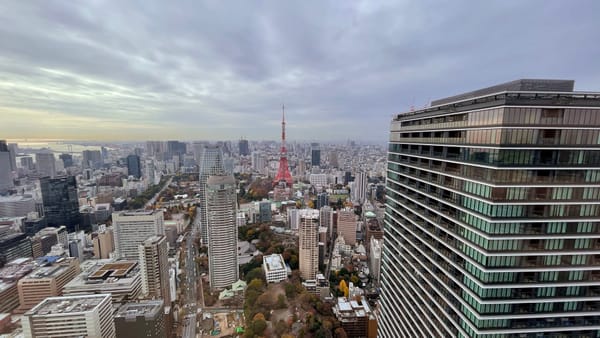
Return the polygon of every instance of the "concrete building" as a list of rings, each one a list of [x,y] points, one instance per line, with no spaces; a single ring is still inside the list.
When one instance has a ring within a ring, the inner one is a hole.
[[[135,300],[142,294],[142,277],[139,263],[136,261],[91,260],[81,264],[81,273],[65,284],[62,291],[63,295],[109,294],[110,293],[113,303],[120,303]]]
[[[134,337],[163,338],[168,337],[168,330],[164,312],[164,304],[162,299],[156,300],[145,300],[134,303],[128,303],[121,305],[114,315],[114,321],[117,337]]]
[[[337,223],[337,227],[338,233],[344,237],[345,243],[352,246],[356,244],[357,221],[357,217],[352,208],[345,208],[337,211],[338,218]]]
[[[112,217],[113,221],[115,248],[115,257],[122,259],[138,259],[139,255],[139,245],[144,241],[150,237],[158,235],[164,235],[164,217],[162,211],[150,210],[152,211],[127,211],[115,212]]]
[[[141,171],[140,157],[137,155],[128,155],[127,157],[127,161],[128,175],[139,179],[142,176]]]
[[[365,338],[377,338],[377,322],[374,314],[365,298],[363,297],[359,300],[349,300],[344,297],[339,297],[335,305],[332,310],[335,316],[339,321],[341,326],[345,331],[348,337]]]
[[[391,123],[386,186],[386,207],[381,272],[380,337],[416,336],[491,337],[524,337],[538,336],[595,337],[599,329],[600,293],[599,190],[600,174],[600,93],[573,92],[574,80],[518,80],[433,102],[431,107],[395,116]]]
[[[0,267],[2,267],[7,263],[13,260],[20,258],[25,258],[32,257],[33,254],[31,241],[29,239],[26,234],[20,233],[12,233],[0,236]]]
[[[68,337],[111,338],[116,338],[111,305],[110,295],[106,294],[99,295],[68,296],[60,297],[53,297],[47,298],[25,314],[21,321],[25,338]]]
[[[5,140],[0,140],[0,194],[6,193],[14,187],[11,160],[11,156],[7,144]]]
[[[283,258],[281,254],[274,254],[270,255],[263,255],[263,268],[265,275],[267,283],[277,283],[283,281],[287,279],[287,269]]]
[[[79,201],[77,191],[77,184],[74,176],[53,178],[47,177],[40,178],[40,184],[43,202],[44,214],[48,225],[57,227],[64,225],[68,231],[78,231],[80,227]]]
[[[98,231],[91,234],[93,246],[94,258],[105,259],[109,258],[111,253],[113,253],[115,248],[114,243],[114,238],[113,227],[106,227],[105,225],[101,225]]]
[[[0,270],[0,313],[10,313],[19,306],[19,300],[17,284],[18,280],[25,276],[34,269],[34,265],[31,259],[21,258],[7,263],[5,267]]]
[[[207,197],[206,192],[206,186],[209,176],[214,175],[224,175],[225,171],[223,163],[223,156],[222,149],[217,145],[203,145],[201,149],[199,168],[199,199],[202,201],[206,201]],[[205,206],[203,205],[199,207],[200,226],[200,230],[202,245],[208,245],[208,215]]]
[[[369,251],[369,268],[372,276],[375,282],[378,283],[380,279],[381,256],[382,246],[383,241],[372,236],[370,240]]]
[[[367,177],[367,173],[363,171],[360,171],[355,174],[355,178],[352,187],[352,200],[360,204],[364,203],[367,196],[367,186],[368,182]]]
[[[169,289],[169,276],[168,247],[165,235],[162,236],[153,236],[147,239],[139,245],[139,260],[141,268],[142,282],[142,288],[144,295],[154,298],[162,298],[167,306],[170,306],[171,301]]]
[[[34,199],[30,196],[16,195],[10,196],[0,196],[0,217],[23,217],[28,215],[28,213],[36,211],[36,203]]]
[[[224,288],[239,280],[237,246],[238,230],[236,224],[236,212],[237,200],[235,179],[231,176],[210,176],[207,181],[206,186],[206,198],[205,209],[207,210],[208,222],[208,249],[210,280],[211,288]]]
[[[37,172],[40,177],[47,177],[54,178],[57,172],[56,169],[56,162],[54,154],[49,152],[44,152],[40,153],[36,153],[35,155]]]
[[[103,164],[103,160],[102,155],[100,150],[84,150],[82,153],[82,166],[85,170],[85,168],[97,169],[101,168]]]
[[[334,234],[333,224],[333,220],[334,210],[329,206],[325,206],[320,209],[320,226],[325,227],[328,229],[328,238],[332,238]]]
[[[18,281],[19,305],[19,312],[27,311],[32,308],[43,300],[48,297],[58,296],[62,295],[63,287],[80,273],[80,269],[78,259],[74,258],[61,258],[56,261],[45,266],[39,268]]]
[[[318,237],[319,219],[320,215],[318,210],[312,209],[302,209],[298,211],[299,217],[299,268],[301,277],[305,280],[314,280],[318,271]]]

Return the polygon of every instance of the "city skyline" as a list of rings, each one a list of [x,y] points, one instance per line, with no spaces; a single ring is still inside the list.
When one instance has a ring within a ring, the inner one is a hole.
[[[160,139],[277,139],[281,103],[286,104],[289,140],[346,140],[350,135],[369,141],[385,141],[390,120],[395,113],[425,106],[430,100],[518,78],[564,78],[577,80],[576,90],[589,90],[600,87],[598,70],[592,66],[600,47],[592,42],[599,27],[594,16],[600,5],[589,0],[567,9],[562,1],[533,1],[525,3],[484,3],[451,2],[447,4],[383,3],[242,3],[235,6],[193,3],[170,6],[160,2],[86,4],[6,2],[0,5],[0,18],[6,23],[0,33],[3,46],[0,55],[0,115],[4,117],[0,132],[5,139],[144,140],[150,135],[160,135]]]

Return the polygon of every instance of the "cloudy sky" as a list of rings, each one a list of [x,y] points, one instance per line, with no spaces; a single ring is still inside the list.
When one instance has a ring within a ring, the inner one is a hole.
[[[576,80],[576,89],[600,91],[600,2],[551,0],[507,1],[173,1],[0,1],[0,138],[124,140],[168,139],[194,140],[207,139],[278,139],[281,107],[285,102],[289,140],[386,140],[391,116],[440,98],[518,78],[564,78]]]

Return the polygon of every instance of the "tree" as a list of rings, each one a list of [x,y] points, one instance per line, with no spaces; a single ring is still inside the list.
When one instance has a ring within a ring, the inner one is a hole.
[[[349,289],[345,281],[345,280],[342,279],[339,284],[339,289],[344,293],[344,297],[348,297],[349,293]]]
[[[249,282],[255,280],[253,279],[258,279],[264,282],[265,281],[265,277],[263,271],[264,270],[260,267],[255,267],[257,268],[254,268],[246,274],[245,279],[245,280],[248,284]]]
[[[337,338],[348,338],[346,331],[341,327],[335,329],[334,333],[334,337]]]
[[[279,294],[277,298],[276,308],[279,309],[283,309],[287,307],[286,300],[285,302],[285,297],[283,294]]]
[[[257,319],[259,320],[254,320],[252,323],[252,329],[256,335],[262,335],[267,326],[267,324],[265,320],[263,319]]]

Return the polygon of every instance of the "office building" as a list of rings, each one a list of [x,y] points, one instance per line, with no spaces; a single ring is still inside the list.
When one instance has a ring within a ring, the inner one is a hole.
[[[22,217],[26,216],[31,212],[36,212],[36,202],[31,196],[15,195],[10,196],[0,196],[0,217]]]
[[[168,307],[171,302],[169,288],[169,275],[168,252],[168,247],[166,238],[163,234],[162,236],[151,236],[139,245],[139,260],[141,268],[143,294],[152,298],[162,298]]]
[[[321,164],[321,154],[320,147],[319,143],[311,143],[311,164],[313,167],[322,165]]]
[[[299,219],[299,268],[302,279],[307,280],[314,280],[318,271],[318,237],[319,220],[320,214],[318,210],[312,209],[302,209],[298,211]]]
[[[24,157],[20,157],[20,163],[22,168],[26,171],[30,171],[35,169],[35,167],[33,159],[31,156],[22,156]]]
[[[334,234],[333,223],[333,219],[334,211],[331,207],[327,205],[320,208],[320,219],[319,217],[320,226],[328,229],[327,233],[327,237],[331,239]]]
[[[40,178],[40,183],[44,212],[45,217],[48,225],[57,227],[64,225],[70,232],[80,230],[80,224],[79,203],[77,191],[77,184],[74,176],[56,178],[44,177]]]
[[[574,81],[556,80],[519,80],[432,102],[431,107],[395,116],[391,123],[387,175],[386,208],[381,273],[380,337],[416,336],[489,337],[596,337],[600,326],[600,244],[599,240],[600,160],[598,142],[600,135],[600,93],[573,92]]]
[[[84,169],[88,168],[93,169],[97,169],[101,168],[103,164],[103,160],[101,151],[99,150],[84,150],[82,153],[82,166]]]
[[[137,260],[139,257],[139,245],[150,237],[158,235],[164,235],[164,217],[162,211],[149,210],[151,211],[129,211],[115,212],[112,217],[113,221],[113,226],[115,246],[115,257],[121,259],[128,259]]]
[[[352,208],[345,208],[337,211],[338,218],[337,219],[337,230],[340,235],[344,237],[345,243],[352,246],[356,244],[357,236],[356,237],[357,224],[356,215]]]
[[[7,263],[18,258],[23,258],[32,257],[32,245],[29,239],[26,234],[22,233],[8,233],[0,236],[0,267],[2,267]]]
[[[73,157],[72,155],[67,153],[62,153],[64,154],[59,155],[59,159],[62,160],[64,168],[67,168],[73,166]]]
[[[283,258],[281,254],[274,254],[270,255],[263,255],[263,268],[265,275],[267,283],[277,283],[283,281],[287,279],[287,269]]]
[[[94,258],[105,259],[110,258],[110,254],[115,250],[114,243],[114,235],[112,227],[106,227],[105,225],[101,225],[97,232],[92,233],[91,237],[93,246]]]
[[[32,260],[27,258],[20,258],[7,263],[0,271],[0,313],[10,313],[19,306],[19,300],[17,284],[18,280],[22,278],[30,272],[31,272],[34,267]]]
[[[23,332],[25,338],[66,337],[111,338],[116,338],[114,324],[112,316],[112,311],[110,295],[106,294],[99,295],[90,295],[55,297],[51,297],[44,300],[24,315],[21,321]]]
[[[35,155],[37,172],[40,177],[47,177],[54,178],[57,172],[56,169],[55,157],[53,153],[47,152],[40,153],[36,153]]]
[[[128,175],[139,179],[142,175],[141,171],[140,158],[138,155],[128,155],[127,157],[127,161]]]
[[[375,238],[376,237],[371,237],[369,244],[369,266],[370,272],[373,278],[373,281],[377,284],[380,279],[381,255],[383,240]]]
[[[352,187],[352,200],[360,204],[364,203],[367,196],[367,183],[368,185],[367,177],[367,173],[362,171],[355,173],[355,178]]]
[[[239,152],[240,156],[249,156],[250,154],[249,143],[247,139],[240,139],[239,144],[238,142]]]
[[[237,200],[235,179],[231,176],[210,176],[207,181],[206,188],[206,206],[208,222],[208,250],[210,278],[210,285],[212,289],[217,289],[224,288],[237,281],[239,277],[237,248],[238,230],[236,224],[236,210]]]
[[[0,194],[4,194],[14,187],[13,178],[13,171],[11,161],[11,155],[5,140],[0,140]]]
[[[163,338],[168,337],[167,321],[165,320],[163,300],[144,300],[134,303],[126,303],[121,305],[116,312],[114,316],[114,320],[117,337],[134,337]]]
[[[52,260],[18,281],[19,304],[20,302],[19,311],[23,312],[29,310],[48,297],[58,296],[62,295],[63,287],[77,275],[80,271],[79,263],[77,258],[60,258],[57,260]]]
[[[322,192],[322,193],[317,194],[316,205],[316,209],[320,210],[322,207],[330,205],[329,204],[329,197],[327,193],[326,192]]]
[[[362,296],[360,299],[350,300],[345,297],[339,297],[332,310],[335,316],[346,333],[348,337],[375,338],[377,337],[377,324],[375,316],[366,299]]]
[[[142,295],[142,276],[140,266],[137,261],[131,261],[121,260],[117,261],[107,260],[90,260],[82,263],[80,266],[82,272],[70,281],[63,288],[62,295],[71,295],[102,294],[110,294],[112,299],[113,303],[121,303],[134,300]]]
[[[271,202],[269,201],[263,201],[259,202],[259,218],[260,222],[270,222],[272,217]]]
[[[225,170],[223,164],[223,154],[221,148],[216,145],[208,145],[204,144],[201,149],[199,171],[199,197],[200,201],[206,201],[206,186],[209,176],[214,175],[225,175]],[[200,219],[200,224],[201,244],[204,246],[208,245],[208,229],[207,231],[208,220],[206,210],[204,206],[200,206],[198,211]]]

